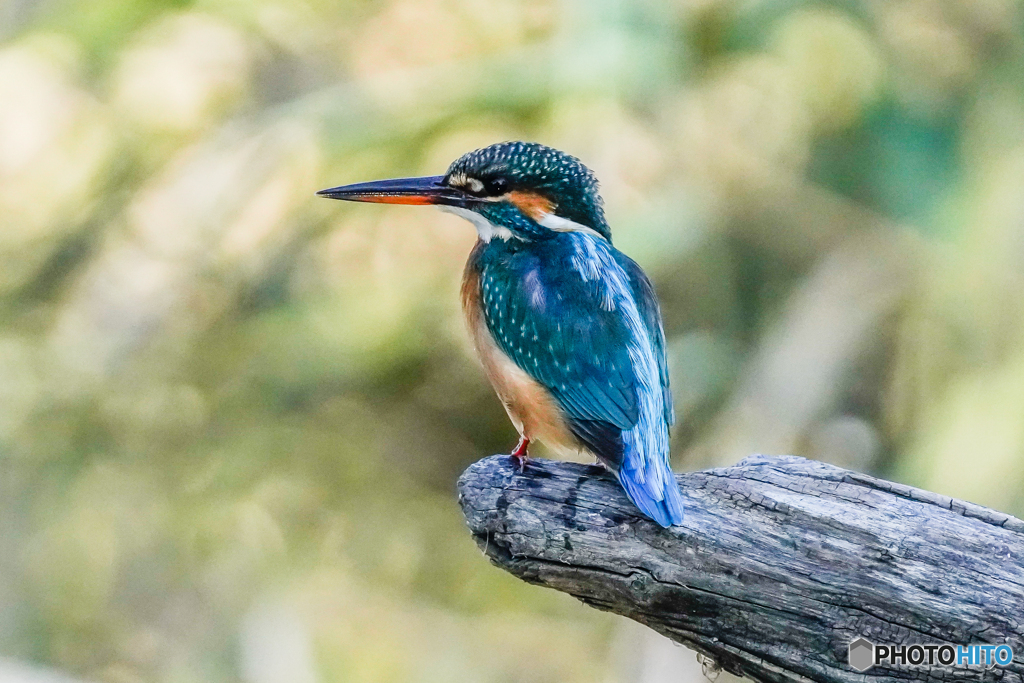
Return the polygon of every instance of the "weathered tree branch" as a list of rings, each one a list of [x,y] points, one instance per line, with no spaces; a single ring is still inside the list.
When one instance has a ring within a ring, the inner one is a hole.
[[[687,506],[685,525],[666,530],[642,518],[623,495],[613,477],[597,467],[536,460],[520,475],[504,456],[492,456],[470,466],[458,481],[460,501],[473,537],[493,563],[525,581],[570,593],[589,605],[629,617],[708,656],[730,672],[761,681],[1003,680],[1024,682],[1024,521],[986,508],[802,458],[753,456],[732,467],[679,475]],[[876,667],[859,674],[847,663],[849,643],[860,635],[875,643],[1008,643],[1016,654],[1012,665],[983,674],[979,669]]]

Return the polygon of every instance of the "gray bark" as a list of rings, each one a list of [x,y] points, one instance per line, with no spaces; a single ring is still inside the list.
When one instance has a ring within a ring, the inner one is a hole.
[[[627,616],[711,658],[725,670],[760,681],[994,680],[1024,682],[1024,521],[962,501],[801,458],[753,456],[731,467],[678,475],[688,510],[684,525],[665,530],[639,515],[611,475],[593,466],[533,459],[521,475],[504,456],[492,456],[469,466],[458,482],[460,503],[475,541],[495,565],[528,582],[566,592],[594,607]],[[861,674],[848,666],[848,643],[861,636],[875,643],[1010,644],[1015,661],[1006,669],[877,666]]]

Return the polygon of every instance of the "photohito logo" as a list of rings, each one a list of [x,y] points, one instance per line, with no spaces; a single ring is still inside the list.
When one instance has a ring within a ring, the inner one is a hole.
[[[1014,653],[1010,645],[1000,644],[952,645],[948,643],[899,645],[889,644],[874,644],[864,638],[857,638],[849,644],[848,659],[850,666],[859,672],[863,672],[876,665],[885,664],[908,667],[939,666],[991,669],[995,667],[1005,667],[1013,662]]]

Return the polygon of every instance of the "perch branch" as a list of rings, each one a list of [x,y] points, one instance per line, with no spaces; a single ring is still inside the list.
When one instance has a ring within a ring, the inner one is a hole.
[[[611,475],[596,467],[535,459],[521,475],[504,456],[492,456],[469,466],[458,482],[460,503],[476,542],[494,564],[525,581],[567,592],[594,607],[627,616],[715,660],[725,670],[759,681],[824,681],[979,680],[1024,681],[1024,521],[990,509],[802,458],[753,456],[732,467],[683,474],[678,477],[688,507],[684,525],[666,530],[639,516]],[[980,670],[876,666],[860,674],[848,665],[848,644],[859,636],[875,643],[1009,644],[1016,655],[1011,666],[982,674]]]

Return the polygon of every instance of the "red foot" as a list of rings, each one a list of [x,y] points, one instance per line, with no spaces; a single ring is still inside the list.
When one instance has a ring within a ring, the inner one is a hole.
[[[517,445],[510,455],[513,463],[517,465],[520,473],[524,471],[529,458],[528,451],[530,440],[522,435]]]

